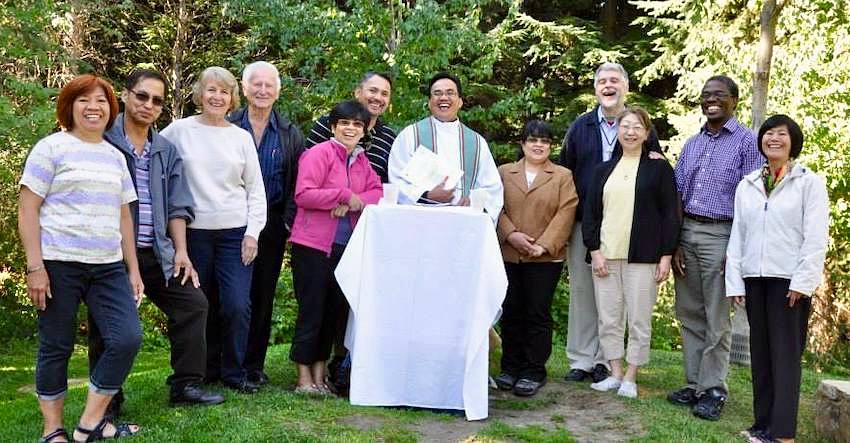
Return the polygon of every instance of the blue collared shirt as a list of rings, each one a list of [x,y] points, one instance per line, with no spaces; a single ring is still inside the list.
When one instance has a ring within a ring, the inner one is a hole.
[[[272,114],[263,134],[259,146],[256,147],[268,205],[279,202],[283,195],[281,176],[282,160],[282,151],[279,134],[279,130],[276,120]],[[249,118],[249,113],[246,109],[239,126],[248,131],[253,136],[253,132]]]
[[[675,168],[675,176],[678,190],[682,199],[682,206],[685,213],[721,220],[731,220],[733,216],[734,196],[737,185],[745,175],[760,167],[764,161],[757,148],[754,133],[732,117],[722,127],[717,134],[708,131],[706,124],[686,142]]]
[[[137,247],[144,248],[149,248],[153,246],[154,240],[154,233],[152,207],[152,198],[150,192],[150,156],[151,144],[150,140],[146,139],[141,155],[139,155],[129,137],[125,133],[125,141],[133,153],[134,159],[136,182],[136,189],[138,197],[138,220]]]
[[[611,159],[615,145],[617,140],[618,124],[616,120],[611,124],[609,124],[603,113],[601,105],[600,107],[599,105],[597,115],[601,135],[602,147],[602,158],[603,162]]]

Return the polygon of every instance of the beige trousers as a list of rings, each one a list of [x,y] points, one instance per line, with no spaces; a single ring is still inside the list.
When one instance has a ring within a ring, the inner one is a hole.
[[[625,260],[607,260],[609,274],[605,277],[593,276],[599,320],[598,324],[600,345],[607,361],[625,358],[630,365],[642,366],[648,363],[651,338],[652,314],[657,296],[657,285],[654,279],[656,264],[630,263]],[[624,351],[625,328],[627,323],[629,328],[628,349]]]
[[[570,297],[568,315],[568,324],[566,352],[571,369],[579,369],[590,372],[596,364],[607,365],[599,344],[597,307],[595,299],[591,268],[586,259],[587,248],[584,246],[580,222],[575,222],[568,247],[568,266]]]

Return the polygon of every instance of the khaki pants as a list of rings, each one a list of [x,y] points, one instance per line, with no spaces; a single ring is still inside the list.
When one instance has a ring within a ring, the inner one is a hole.
[[[682,326],[683,354],[687,385],[700,392],[717,386],[727,391],[725,380],[728,373],[731,336],[730,301],[725,295],[724,269],[726,249],[731,229],[731,223],[720,224],[700,222],[685,218],[682,228],[680,246],[684,255],[685,277],[676,276],[675,283],[676,300],[675,305],[676,315]]]
[[[607,364],[599,344],[597,307],[595,299],[591,268],[589,264],[585,261],[587,250],[583,242],[580,222],[575,222],[568,249],[568,269],[570,292],[570,297],[566,353],[571,369],[578,369],[589,371],[597,364]]]
[[[618,360],[624,357],[629,364],[637,366],[645,365],[649,360],[652,319],[652,313],[657,297],[657,285],[654,279],[656,264],[630,263],[625,260],[606,260],[609,273],[606,277],[593,276],[595,291],[596,303],[599,308],[599,338],[604,357],[608,360]],[[625,328],[628,322],[629,336],[627,350],[624,350]]]

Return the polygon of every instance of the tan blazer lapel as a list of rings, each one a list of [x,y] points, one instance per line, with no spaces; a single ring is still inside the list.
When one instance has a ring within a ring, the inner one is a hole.
[[[509,175],[511,182],[515,184],[523,193],[528,192],[528,186],[525,174],[524,160],[520,160],[510,165],[509,171]]]
[[[551,180],[554,175],[555,170],[553,164],[548,160],[541,170],[541,172],[537,174],[528,192],[531,192],[540,187],[544,185]],[[523,179],[525,174],[523,169]]]

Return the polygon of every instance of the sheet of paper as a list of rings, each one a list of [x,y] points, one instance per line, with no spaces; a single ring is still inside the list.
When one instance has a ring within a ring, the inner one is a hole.
[[[424,146],[420,145],[414,152],[413,156],[402,173],[402,176],[411,183],[418,187],[426,189],[432,189],[446,178],[445,189],[453,189],[458,183],[463,174],[463,170],[458,167],[457,164],[445,158],[439,156]]]

